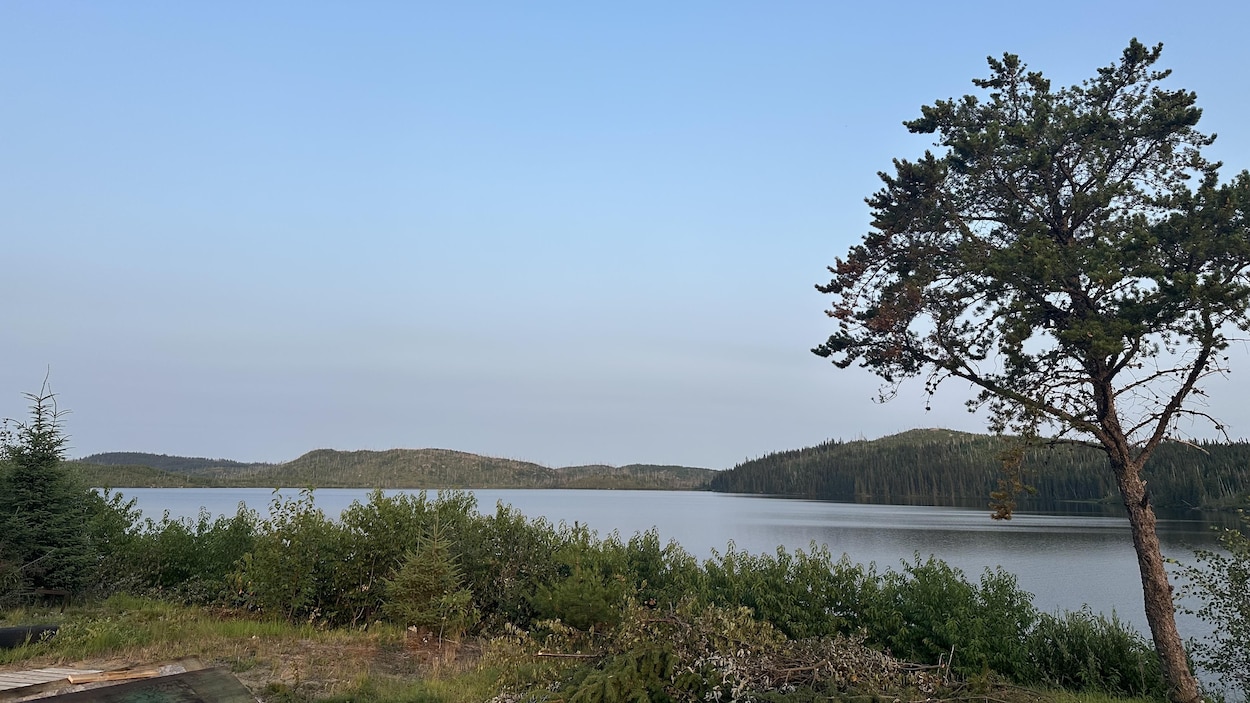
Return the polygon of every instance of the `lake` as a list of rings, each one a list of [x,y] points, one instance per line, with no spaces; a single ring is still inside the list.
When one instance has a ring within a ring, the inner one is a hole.
[[[738,550],[756,553],[809,547],[812,542],[826,545],[836,555],[845,554],[856,562],[895,568],[904,560],[935,555],[975,579],[987,568],[1001,567],[1017,576],[1021,587],[1035,595],[1034,604],[1043,611],[1075,610],[1084,606],[1105,614],[1114,614],[1146,633],[1139,574],[1126,518],[1107,515],[1018,513],[1012,521],[991,521],[988,509],[848,504],[706,492],[702,491],[531,490],[473,490],[481,512],[493,512],[497,502],[508,503],[528,517],[584,524],[604,535],[616,531],[625,538],[655,526],[663,542],[675,540],[696,557],[706,558],[732,541]],[[174,518],[196,516],[202,507],[214,515],[233,514],[241,503],[265,515],[274,492],[268,489],[131,488],[120,491],[135,500],[145,516],[159,519],[166,510]],[[1165,555],[1189,562],[1194,547],[1216,544],[1209,525],[1199,520],[1160,519],[1159,529]],[[317,506],[334,517],[355,500],[367,501],[368,491],[359,489],[319,489],[314,494]],[[1206,629],[1199,622],[1183,617],[1180,623],[1184,636],[1196,636]],[[284,489],[283,495],[294,496],[298,491]]]

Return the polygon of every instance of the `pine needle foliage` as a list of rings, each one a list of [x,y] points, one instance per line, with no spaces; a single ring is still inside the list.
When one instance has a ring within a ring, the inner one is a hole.
[[[22,589],[44,588],[77,591],[88,581],[93,560],[87,531],[91,503],[84,498],[86,491],[63,465],[68,438],[64,433],[62,423],[63,412],[57,408],[56,397],[45,385],[39,393],[25,394],[30,402],[30,416],[26,421],[6,420],[0,436],[0,562],[8,565],[10,584],[15,580]]]
[[[439,639],[458,639],[463,632],[477,623],[480,615],[473,603],[473,593],[463,586],[463,576],[454,556],[446,530],[439,522],[435,521],[415,549],[407,553],[402,564],[392,578],[384,580],[386,599],[385,612],[393,619],[401,624],[430,630],[438,635]]]

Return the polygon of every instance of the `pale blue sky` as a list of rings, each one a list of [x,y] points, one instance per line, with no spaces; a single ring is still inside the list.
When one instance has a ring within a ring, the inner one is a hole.
[[[933,100],[968,93],[990,54],[1017,53],[1060,85],[1075,82],[1116,59],[1131,37],[1162,43],[1176,85],[1196,90],[1228,173],[1250,166],[1248,11],[1232,2],[881,3],[787,2],[584,3],[72,2],[33,0],[0,3],[0,297],[0,416],[22,416],[22,392],[37,389],[47,367],[65,408],[75,456],[122,449],[279,462],[316,448],[442,447],[556,464],[647,462],[727,468],[742,459],[837,438],[874,437],[924,425],[981,430],[953,384],[927,414],[917,384],[886,406],[873,403],[876,380],[858,371],[839,371],[807,351],[829,334],[816,285],[830,262],[864,235],[876,172],[928,145],[899,125]],[[1214,386],[1213,407],[1239,436],[1250,436],[1250,413],[1241,404],[1250,355],[1238,349],[1231,381]]]

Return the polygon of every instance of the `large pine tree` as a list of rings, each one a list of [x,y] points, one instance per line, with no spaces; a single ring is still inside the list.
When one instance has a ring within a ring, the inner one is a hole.
[[[1172,594],[1155,529],[1156,519],[1142,471],[1162,442],[1182,438],[1179,427],[1211,418],[1199,401],[1203,380],[1223,374],[1232,337],[1250,328],[1250,174],[1244,171],[1223,183],[1218,165],[1201,155],[1214,138],[1195,129],[1201,114],[1193,92],[1163,88],[1168,72],[1153,68],[1162,51],[1133,40],[1117,62],[1078,85],[1057,89],[1013,55],[990,60],[991,77],[973,81],[983,94],[937,102],[905,125],[914,133],[936,135],[938,153],[927,152],[918,161],[896,160],[894,174],[880,174],[885,186],[868,200],[873,216],[872,230],[831,268],[832,280],[818,289],[835,297],[829,311],[836,331],[814,351],[843,367],[859,364],[882,376],[888,393],[901,380],[922,375],[931,393],[944,379],[957,378],[981,391],[972,406],[988,410],[992,430],[1030,436],[1052,431],[1100,449],[1126,506],[1143,583],[1145,613],[1177,703],[1198,703],[1200,695],[1174,622]]]

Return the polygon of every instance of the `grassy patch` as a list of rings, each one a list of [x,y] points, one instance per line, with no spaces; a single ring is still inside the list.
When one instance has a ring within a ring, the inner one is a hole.
[[[454,659],[433,660],[425,653],[406,648],[403,630],[380,622],[358,629],[332,629],[252,618],[245,612],[188,607],[128,596],[116,596],[94,606],[74,608],[61,615],[54,610],[26,609],[5,612],[4,625],[59,622],[62,630],[50,640],[11,650],[0,650],[0,665],[7,669],[70,665],[107,669],[196,657],[207,665],[227,667],[265,703],[479,703],[494,698],[502,681],[512,681],[511,690],[532,666],[550,666],[552,661],[518,657],[511,676],[477,655],[477,648],[467,643]],[[1146,699],[1124,699],[1101,695],[1035,691],[1013,687],[993,687],[969,697],[1015,703],[1147,703]],[[559,700],[560,694],[549,691],[550,670],[524,695],[513,694],[508,700]],[[829,692],[799,689],[785,696],[761,696],[760,700],[798,701],[829,701]],[[896,693],[879,699],[887,703],[909,697]],[[870,700],[873,696],[851,695],[844,700]],[[916,701],[927,697],[916,691]]]
[[[362,685],[385,688],[418,674],[423,666],[403,648],[403,631],[394,626],[378,623],[360,630],[330,629],[248,618],[247,614],[173,605],[153,600],[118,595],[94,607],[70,609],[64,614],[34,609],[7,612],[6,625],[58,621],[61,631],[49,640],[11,650],[0,650],[0,664],[10,668],[35,668],[72,664],[98,668],[110,668],[196,657],[209,666],[226,666],[248,686],[269,700],[311,700],[360,689]]]

